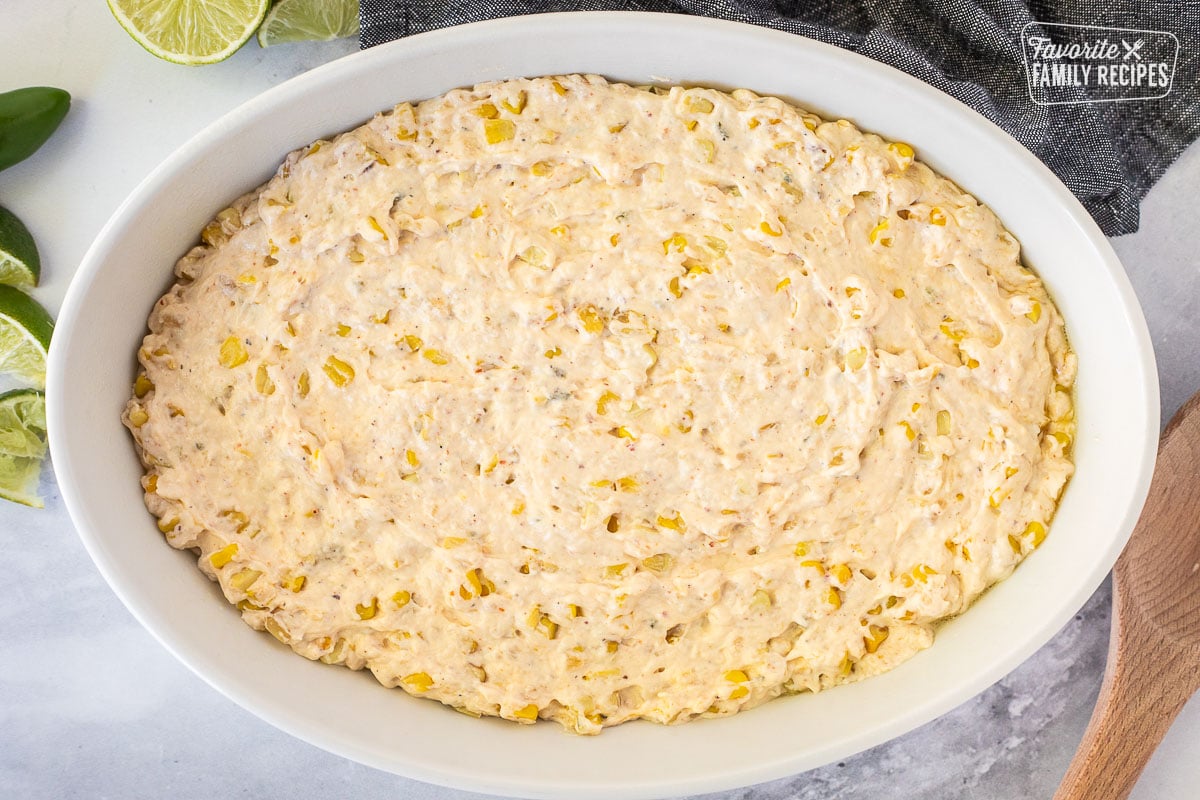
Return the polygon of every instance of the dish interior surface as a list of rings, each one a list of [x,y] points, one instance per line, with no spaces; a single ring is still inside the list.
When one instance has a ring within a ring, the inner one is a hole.
[[[89,550],[110,583],[139,619],[189,666],[224,693],[285,730],[348,757],[420,779],[483,791],[520,795],[651,796],[718,790],[793,773],[871,746],[941,714],[999,678],[1052,636],[1098,585],[1128,536],[1147,491],[1158,427],[1157,383],[1145,325],[1120,266],[1091,220],[1052,175],[1023,148],[973,113],[923,84],[876,63],[800,38],[733,24],[655,14],[533,16],[437,32],[349,57],[289,82],[230,114],[184,147],[137,189],[98,238],[68,294],[52,349],[49,376],[51,443],[64,498]],[[141,470],[119,423],[147,310],[171,280],[166,266],[185,251],[214,209],[267,179],[283,153],[356,124],[403,99],[417,100],[490,79],[587,71],[630,83],[658,81],[753,89],[914,145],[924,160],[989,205],[1022,242],[1024,260],[1035,268],[1062,310],[1078,358],[1076,471],[1045,544],[1009,579],[984,595],[966,617],[942,626],[935,646],[890,672],[856,685],[777,701],[732,718],[667,728],[642,724],[622,726],[597,739],[566,737],[550,726],[523,727],[462,716],[397,694],[380,703],[378,687],[368,678],[296,659],[287,649],[243,626],[187,557],[169,550],[142,506],[137,480]],[[147,280],[139,270],[146,263],[164,263],[161,281]],[[111,308],[137,308],[117,317]]]

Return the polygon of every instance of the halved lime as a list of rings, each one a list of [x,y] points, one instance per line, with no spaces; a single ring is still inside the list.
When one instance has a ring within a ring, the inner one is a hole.
[[[118,21],[135,40],[155,56],[171,62],[187,65],[199,65],[219,62],[231,56],[253,35],[266,14],[271,0],[107,0],[110,9]]]
[[[267,15],[258,31],[257,40],[262,47],[291,42],[338,39],[355,35],[359,32],[359,0],[277,0]]]
[[[0,283],[20,287],[33,287],[37,285],[40,275],[40,260],[33,236],[19,218],[0,205]]]
[[[53,330],[53,319],[34,299],[12,286],[0,285],[0,373],[10,374],[39,388],[44,387],[47,350]]]
[[[30,389],[19,389],[0,394],[0,498],[39,508],[44,505],[37,491],[41,467],[47,448],[44,393]]]

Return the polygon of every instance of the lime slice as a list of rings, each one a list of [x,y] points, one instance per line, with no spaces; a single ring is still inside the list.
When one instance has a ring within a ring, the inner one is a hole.
[[[291,42],[336,39],[356,35],[359,30],[359,0],[278,0],[267,15],[258,31],[257,40],[262,47]]]
[[[201,65],[222,61],[238,50],[254,33],[266,14],[270,0],[108,0],[108,6],[118,21],[135,40],[155,56],[171,62],[187,65]]]
[[[12,286],[0,285],[0,373],[10,374],[39,388],[44,387],[47,350],[53,329],[53,319],[34,299]]]
[[[44,395],[38,390],[20,389],[0,394],[0,498],[39,508],[43,507],[43,500],[37,493],[37,485],[46,451],[46,427]]]
[[[31,287],[36,286],[40,276],[40,260],[33,237],[24,224],[14,214],[0,206],[0,283],[20,287]]]

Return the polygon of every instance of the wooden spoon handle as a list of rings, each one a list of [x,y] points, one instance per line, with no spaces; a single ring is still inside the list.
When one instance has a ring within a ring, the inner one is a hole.
[[[1170,654],[1156,654],[1151,642],[1122,640],[1118,615],[1114,614],[1113,630],[1110,641],[1109,662],[1096,707],[1075,757],[1053,800],[1125,800],[1152,755],[1190,695],[1178,673],[1181,663],[1171,663]]]

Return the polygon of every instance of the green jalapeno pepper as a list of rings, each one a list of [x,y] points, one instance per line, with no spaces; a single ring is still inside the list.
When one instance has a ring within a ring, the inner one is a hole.
[[[0,94],[0,171],[23,160],[35,152],[55,131],[67,113],[70,105],[70,94],[62,89],[48,87],[27,87]]]

